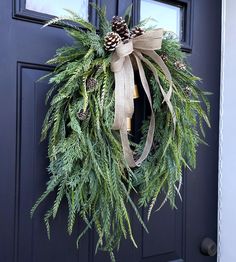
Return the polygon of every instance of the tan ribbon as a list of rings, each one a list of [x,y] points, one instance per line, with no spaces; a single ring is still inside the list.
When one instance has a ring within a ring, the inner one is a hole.
[[[120,131],[121,140],[125,159],[130,167],[140,166],[143,161],[147,158],[152,146],[155,128],[155,117],[152,105],[152,100],[149,85],[147,80],[145,74],[142,62],[151,70],[158,84],[164,99],[162,100],[167,104],[172,116],[174,127],[175,129],[176,119],[175,114],[170,99],[173,91],[172,84],[172,77],[167,67],[159,55],[154,51],[160,49],[161,49],[163,33],[163,29],[156,29],[147,32],[140,36],[130,40],[127,44],[122,43],[118,45],[113,55],[111,65],[111,69],[114,73],[115,77],[115,116],[112,129]],[[130,58],[131,54],[135,59],[137,65],[141,81],[143,87],[149,102],[151,110],[151,117],[146,142],[142,153],[139,159],[135,161],[134,158],[134,154],[129,144],[127,128],[127,118],[132,118],[134,111],[133,93],[134,85],[134,75],[133,66]],[[170,84],[170,87],[167,93],[166,93],[161,84],[156,68],[146,57],[151,59],[160,67]]]

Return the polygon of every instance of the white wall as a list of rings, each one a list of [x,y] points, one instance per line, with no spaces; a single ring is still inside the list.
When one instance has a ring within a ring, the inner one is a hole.
[[[220,140],[220,151],[219,174],[219,243],[218,262],[236,262],[236,0],[223,0],[222,39],[222,72],[221,95],[221,109]]]

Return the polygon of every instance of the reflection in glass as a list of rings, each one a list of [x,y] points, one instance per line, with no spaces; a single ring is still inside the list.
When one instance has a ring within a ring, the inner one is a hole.
[[[64,8],[75,11],[76,12],[83,18],[87,20],[88,20],[88,0],[38,0],[26,0],[26,9],[42,13],[58,16],[68,15],[68,14],[64,9]]]
[[[162,27],[166,30],[174,32],[181,40],[181,7],[163,3],[155,0],[141,0],[140,15],[140,20],[145,20],[143,19],[150,18],[155,19],[155,21],[149,21],[147,25],[148,26]]]

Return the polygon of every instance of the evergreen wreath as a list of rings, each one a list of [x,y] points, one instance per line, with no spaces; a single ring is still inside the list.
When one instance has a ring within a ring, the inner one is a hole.
[[[196,167],[196,151],[199,143],[204,143],[201,137],[205,136],[203,127],[205,122],[210,128],[208,117],[210,108],[207,98],[208,93],[199,89],[197,85],[199,78],[193,75],[190,68],[185,62],[185,55],[181,50],[178,42],[172,34],[166,32],[163,37],[161,49],[155,52],[160,56],[171,73],[174,87],[171,98],[176,120],[176,125],[173,129],[173,117],[167,105],[163,101],[163,96],[158,84],[149,68],[143,63],[153,101],[153,109],[156,121],[152,146],[150,153],[140,166],[131,168],[125,159],[119,133],[112,129],[114,118],[115,99],[114,90],[114,75],[110,67],[114,50],[122,41],[126,42],[133,38],[145,34],[143,28],[145,21],[130,30],[128,26],[130,19],[131,7],[127,11],[124,18],[114,17],[111,24],[106,18],[105,8],[96,8],[99,18],[99,34],[93,25],[79,17],[76,13],[69,11],[68,17],[56,18],[48,22],[45,26],[55,24],[61,25],[64,29],[74,40],[75,44],[58,49],[54,58],[47,62],[51,65],[57,65],[50,77],[49,83],[53,86],[48,93],[46,100],[51,102],[45,118],[42,130],[42,141],[48,136],[48,155],[50,162],[48,169],[50,176],[46,190],[38,200],[31,211],[32,216],[41,202],[53,191],[57,192],[53,205],[45,214],[44,221],[50,239],[50,223],[56,216],[62,200],[66,198],[68,205],[68,233],[72,234],[74,224],[78,219],[82,219],[86,225],[77,240],[77,247],[81,238],[91,227],[95,228],[98,235],[96,249],[110,252],[111,260],[115,261],[113,250],[118,247],[122,238],[129,238],[137,247],[132,231],[132,225],[128,210],[131,206],[145,230],[148,231],[137,208],[144,207],[149,206],[148,219],[161,192],[165,197],[161,206],[169,201],[172,207],[176,208],[175,201],[176,195],[180,195],[180,189],[182,182],[182,172],[184,168],[191,169]],[[131,142],[133,148],[136,155],[141,155],[149,128],[149,118],[142,124],[142,137],[140,143]],[[170,84],[162,70],[156,63],[148,59],[155,69],[163,89],[167,92]],[[138,197],[138,207],[136,206],[131,197],[134,192]]]

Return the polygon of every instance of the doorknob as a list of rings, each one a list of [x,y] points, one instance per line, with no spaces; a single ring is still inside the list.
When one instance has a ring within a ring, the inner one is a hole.
[[[210,238],[204,238],[202,242],[201,243],[201,249],[200,247],[202,254],[203,254],[207,256],[215,256],[217,252],[217,246],[215,242]]]

